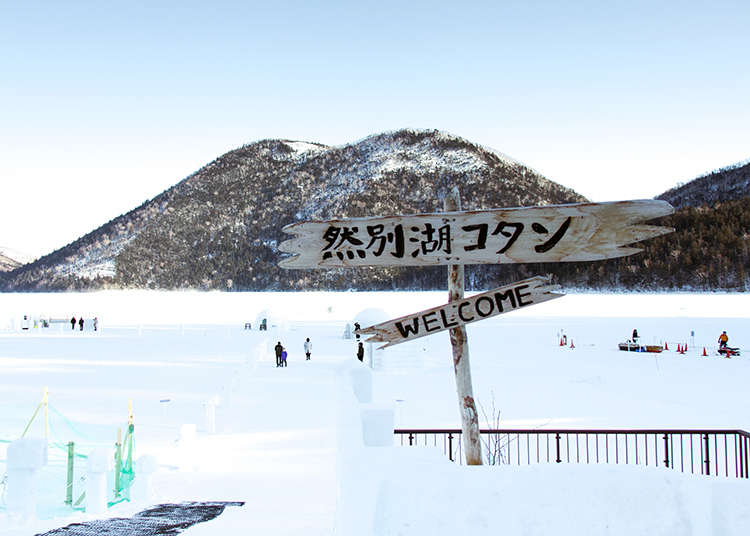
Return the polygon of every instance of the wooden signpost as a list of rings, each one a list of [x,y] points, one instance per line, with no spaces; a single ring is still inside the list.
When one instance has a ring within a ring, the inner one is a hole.
[[[450,328],[449,335],[451,344],[457,395],[462,429],[462,436],[466,461],[467,465],[482,465],[482,456],[481,441],[478,418],[478,413],[473,395],[473,388],[469,358],[468,336],[464,325]],[[465,282],[464,266],[460,264],[452,264],[448,268],[449,303],[457,302],[463,299]],[[444,201],[444,208],[446,212],[455,212],[461,209],[459,190],[455,186],[448,194]]]
[[[642,251],[630,244],[668,233],[674,229],[638,223],[674,213],[673,207],[663,200],[645,200],[470,211],[461,211],[458,190],[454,188],[445,199],[445,213],[303,222],[287,225],[283,230],[296,237],[279,244],[280,251],[294,254],[278,263],[285,268],[323,268],[369,266],[410,266],[449,265],[449,299],[448,304],[361,329],[359,333],[371,336],[368,341],[385,342],[385,347],[446,330],[450,333],[466,463],[479,466],[482,462],[477,411],[472,389],[466,324],[562,296],[554,293],[548,278],[535,277],[464,299],[464,264],[482,264],[591,261],[630,255]]]

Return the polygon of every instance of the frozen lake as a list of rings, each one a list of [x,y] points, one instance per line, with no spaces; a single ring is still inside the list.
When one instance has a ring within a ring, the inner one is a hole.
[[[336,387],[342,366],[355,361],[355,341],[342,336],[358,315],[384,320],[443,304],[447,293],[287,293],[99,292],[78,294],[0,294],[0,441],[19,438],[47,388],[50,402],[50,465],[43,470],[38,516],[29,533],[0,517],[14,536],[52,529],[84,516],[61,504],[60,473],[64,471],[63,445],[74,440],[80,453],[114,444],[118,428],[126,427],[129,401],[133,406],[137,455],[154,454],[161,464],[153,484],[158,501],[207,500],[246,500],[246,507],[228,510],[214,521],[190,528],[191,535],[234,525],[262,529],[267,534],[331,534],[337,509],[336,435],[340,400]],[[503,428],[726,428],[750,430],[750,405],[747,400],[750,300],[747,295],[695,294],[624,295],[570,295],[468,326],[475,397],[488,418],[498,410]],[[397,428],[460,427],[448,335],[443,332],[382,351],[373,348],[365,360],[373,364],[373,399],[394,409]],[[636,327],[644,344],[668,345],[669,350],[659,354],[619,352],[616,344],[628,338]],[[717,337],[724,329],[730,335],[730,346],[741,347],[743,356],[727,360],[717,355]],[[271,348],[279,340],[289,350],[288,368],[276,369]],[[404,513],[395,508],[376,534],[395,534]],[[180,433],[186,423],[197,426],[197,439],[189,449]],[[205,406],[216,403],[215,431],[209,430]],[[137,506],[125,502],[112,508],[115,515],[130,515]],[[313,343],[312,361],[304,361],[303,342],[308,336]],[[37,416],[28,435],[44,435],[43,419]],[[70,327],[70,316],[86,318],[85,331]],[[259,318],[268,318],[269,331],[257,331]],[[41,318],[63,321],[42,329]],[[640,473],[617,474],[618,479],[642,478]],[[0,473],[3,468],[5,443],[0,443]],[[676,354],[677,344],[689,346],[685,354]],[[93,332],[92,318],[97,317],[99,329]],[[293,503],[295,515],[288,516],[288,505]],[[568,344],[559,345],[563,333]]]

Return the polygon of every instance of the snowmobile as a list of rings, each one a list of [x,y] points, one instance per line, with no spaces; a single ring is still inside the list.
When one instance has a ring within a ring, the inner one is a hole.
[[[718,354],[723,356],[725,357],[740,356],[740,348],[724,347],[718,349]]]

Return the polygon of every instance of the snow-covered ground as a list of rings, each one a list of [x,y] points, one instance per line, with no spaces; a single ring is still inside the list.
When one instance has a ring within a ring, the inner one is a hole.
[[[747,534],[750,529],[750,481],[686,474],[655,467],[612,465],[544,464],[527,466],[469,467],[454,465],[435,449],[362,446],[359,410],[393,409],[396,428],[460,427],[448,337],[444,332],[373,354],[372,403],[361,405],[353,395],[351,379],[364,370],[355,357],[355,342],[341,335],[361,312],[392,318],[445,303],[446,293],[212,293],[98,292],[77,294],[0,294],[0,440],[18,439],[48,387],[50,406],[50,463],[40,471],[36,520],[11,519],[0,502],[0,535],[31,535],[92,517],[65,505],[65,456],[62,446],[72,440],[83,455],[98,447],[111,447],[126,424],[129,400],[133,405],[137,457],[150,453],[160,460],[150,503],[185,501],[245,501],[244,507],[230,507],[216,519],[187,529],[192,536],[239,533],[388,535],[497,534]],[[488,418],[499,410],[503,428],[721,428],[750,430],[747,384],[750,371],[750,298],[746,295],[697,294],[619,295],[575,294],[468,326],[475,397]],[[660,354],[618,352],[616,343],[627,339],[636,327],[644,344],[668,344],[670,350]],[[744,355],[730,360],[716,356],[716,340],[723,329]],[[108,515],[126,517],[148,505],[135,499],[112,507]],[[276,369],[271,346],[281,340],[289,352],[289,367]],[[77,464],[73,500],[81,493],[85,463]],[[41,413],[26,435],[40,437],[45,431]],[[85,331],[72,330],[67,319],[84,315]],[[47,328],[33,327],[33,318],[63,320]],[[303,342],[308,336],[313,343],[312,361],[304,361]],[[271,324],[267,333],[256,330],[261,313]],[[0,476],[5,472],[5,443],[0,441]],[[217,402],[215,433],[206,413]],[[183,432],[190,423],[198,427],[195,440]],[[674,352],[678,344],[690,346],[684,355]],[[92,318],[98,317],[99,331],[91,330]],[[569,344],[558,345],[563,332]]]

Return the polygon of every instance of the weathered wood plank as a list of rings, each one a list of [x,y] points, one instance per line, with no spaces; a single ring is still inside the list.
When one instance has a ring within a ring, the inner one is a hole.
[[[670,228],[637,223],[674,213],[673,207],[662,200],[637,200],[602,203],[591,203],[412,215],[301,222],[286,226],[283,231],[296,236],[279,244],[280,251],[295,254],[279,263],[283,268],[318,268],[360,266],[422,266],[431,265],[590,261],[629,255],[642,250],[628,245],[643,240],[672,232]]]
[[[482,453],[477,410],[473,392],[469,354],[468,336],[464,325],[458,325],[449,329],[449,336],[451,344],[459,409],[462,425],[462,437],[464,445],[464,452],[467,465],[482,465]],[[463,265],[457,264],[448,266],[448,285],[449,289],[448,298],[449,303],[464,300],[465,275]],[[453,212],[461,210],[460,195],[457,187],[454,187],[444,199],[444,208],[446,212]]]
[[[452,301],[447,304],[371,326],[357,331],[363,335],[369,335],[368,342],[385,342],[383,348],[492,317],[535,304],[561,297],[565,294],[554,293],[559,287],[551,284],[549,277],[537,276],[466,298]]]

